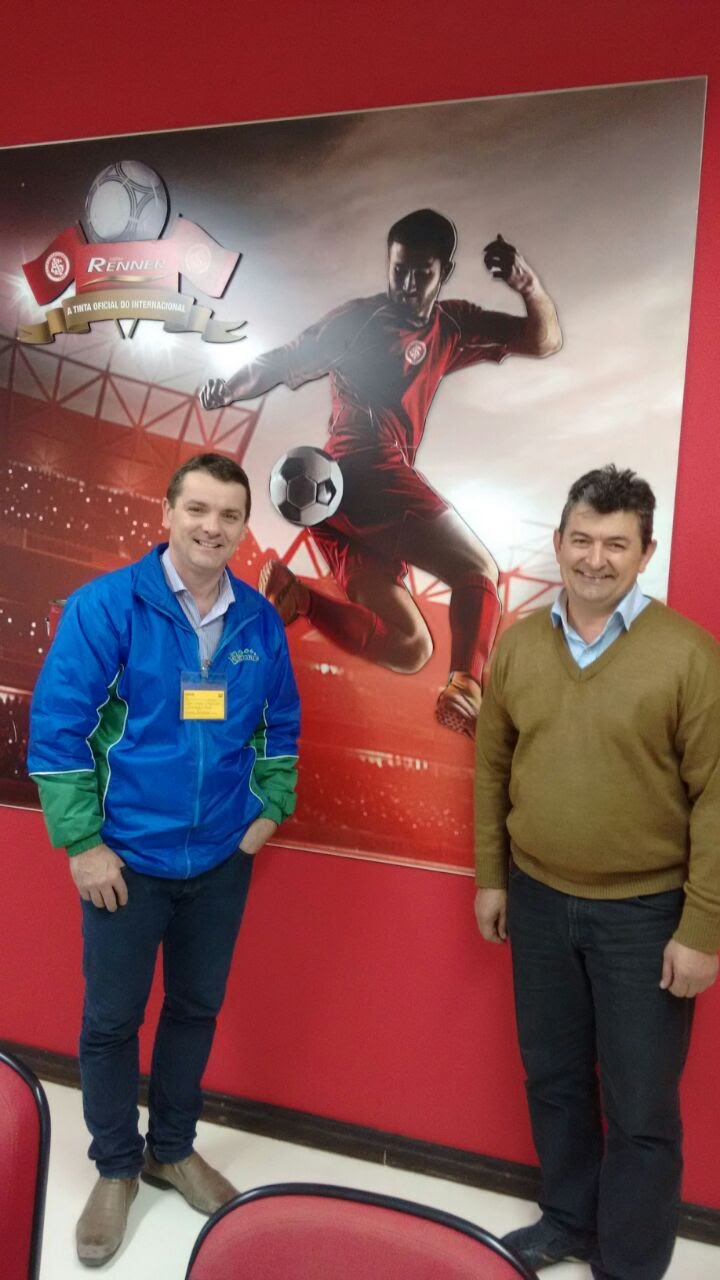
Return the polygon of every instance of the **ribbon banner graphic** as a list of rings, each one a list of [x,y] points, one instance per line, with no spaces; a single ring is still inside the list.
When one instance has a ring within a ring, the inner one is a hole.
[[[17,336],[20,342],[37,345],[53,342],[57,334],[80,334],[89,332],[91,322],[128,319],[162,320],[167,333],[200,333],[205,342],[233,342],[242,340],[244,336],[237,331],[245,327],[246,322],[220,321],[209,308],[196,302],[191,296],[160,289],[114,289],[97,290],[63,300],[59,307],[47,312],[45,321],[34,325],[19,327]]]

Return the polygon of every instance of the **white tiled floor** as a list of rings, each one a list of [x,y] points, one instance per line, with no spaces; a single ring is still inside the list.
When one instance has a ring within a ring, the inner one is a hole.
[[[282,1181],[317,1181],[377,1190],[441,1207],[477,1223],[498,1235],[537,1218],[536,1206],[523,1201],[428,1177],[277,1141],[210,1124],[201,1124],[196,1148],[241,1189]],[[92,1274],[77,1261],[74,1246],[74,1223],[96,1178],[94,1168],[86,1158],[88,1139],[82,1118],[79,1091],[46,1083],[52,1118],[52,1143],[41,1280],[67,1280]],[[183,1280],[192,1245],[205,1219],[188,1207],[177,1193],[156,1190],[141,1182],[139,1194],[131,1210],[127,1236],[117,1255],[98,1274],[112,1273],[113,1280]],[[720,1249],[680,1240],[666,1280],[720,1280]],[[545,1273],[555,1280],[587,1280],[591,1272],[585,1266],[564,1263]]]

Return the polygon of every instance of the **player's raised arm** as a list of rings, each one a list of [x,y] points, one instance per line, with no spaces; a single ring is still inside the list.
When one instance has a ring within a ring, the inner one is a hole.
[[[499,233],[496,239],[484,247],[484,264],[493,278],[504,281],[509,287],[521,295],[526,307],[527,317],[505,317],[506,322],[511,320],[511,329],[507,344],[510,353],[541,357],[553,354],[562,347],[562,335],[554,302],[544,288],[535,272],[513,245],[506,242]]]
[[[264,394],[281,383],[294,390],[308,382],[326,375],[347,350],[357,333],[357,302],[353,301],[333,310],[299,334],[293,341],[265,353],[243,367],[229,379],[215,378],[208,380],[199,393],[204,409],[216,409],[237,401],[251,399]],[[370,310],[377,304],[370,298]]]
[[[200,390],[200,399],[204,409],[209,410],[220,408],[240,400],[251,399],[264,394],[283,381],[283,373],[282,362],[275,357],[280,353],[271,351],[244,366],[228,379],[210,378]]]

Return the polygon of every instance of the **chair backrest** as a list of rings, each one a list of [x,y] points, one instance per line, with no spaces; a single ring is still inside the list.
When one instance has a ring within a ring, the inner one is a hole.
[[[534,1273],[490,1233],[454,1215],[397,1198],[369,1192],[318,1184],[288,1183],[258,1188],[238,1196],[214,1215],[202,1229],[192,1253],[185,1280],[346,1280],[471,1280],[538,1280]]]
[[[39,1273],[47,1182],[50,1138],[50,1115],[45,1092],[34,1074],[15,1057],[0,1048],[0,1272],[4,1280],[38,1280]]]

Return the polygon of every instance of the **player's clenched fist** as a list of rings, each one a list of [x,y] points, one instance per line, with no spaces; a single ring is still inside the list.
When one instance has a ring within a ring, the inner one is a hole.
[[[483,253],[486,268],[494,278],[502,280],[517,292],[524,293],[536,286],[539,282],[533,270],[514,246],[503,239],[502,235],[498,234],[497,238],[484,247]]]
[[[222,378],[208,380],[201,390],[200,397],[203,408],[207,410],[211,410],[229,405],[232,401],[232,396],[227,384]]]
[[[507,280],[515,263],[517,252],[515,246],[505,241],[500,233],[495,240],[486,245],[483,251],[485,267],[494,278]]]

